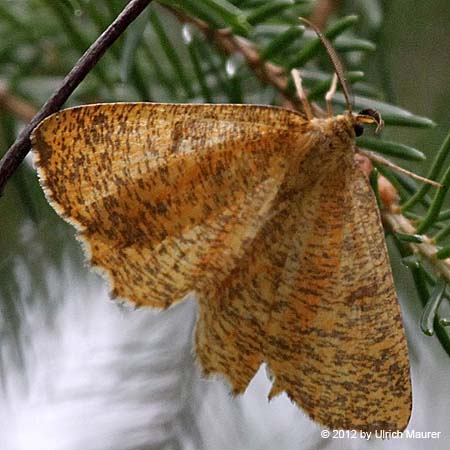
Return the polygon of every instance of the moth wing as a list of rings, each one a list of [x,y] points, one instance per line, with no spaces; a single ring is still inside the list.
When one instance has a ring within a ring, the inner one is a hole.
[[[229,381],[235,393],[243,393],[262,362],[266,362],[274,380],[271,397],[284,391],[316,421],[333,429],[404,429],[410,416],[411,396],[407,348],[377,205],[367,181],[351,160],[347,165],[343,160],[335,172],[330,172],[312,187],[294,193],[280,189],[276,204],[241,258],[222,283],[200,298],[201,306],[196,335],[196,353],[205,373],[220,373]],[[304,169],[295,181],[302,183],[306,173],[318,174],[320,170]],[[311,158],[311,164],[316,164],[316,158]]]
[[[33,133],[32,142],[39,175],[48,199],[57,212],[75,226],[93,265],[101,269],[111,281],[113,296],[128,299],[137,304],[165,307],[183,298],[192,290],[202,289],[228,272],[242,251],[243,243],[252,240],[272,203],[289,161],[288,154],[295,151],[293,133],[297,136],[305,121],[297,113],[277,108],[242,105],[181,105],[136,103],[132,104],[101,104],[84,106],[61,111],[44,120]]]
[[[277,289],[284,305],[272,311],[269,327],[267,362],[275,379],[271,395],[284,391],[316,421],[332,429],[403,430],[407,425],[411,412],[411,391],[408,354],[400,311],[394,287],[380,216],[372,190],[365,176],[356,168],[349,165],[338,173],[330,174],[325,183],[316,186],[316,203],[303,204],[300,208],[301,220],[309,221],[309,226],[299,231],[285,265],[285,271]]]

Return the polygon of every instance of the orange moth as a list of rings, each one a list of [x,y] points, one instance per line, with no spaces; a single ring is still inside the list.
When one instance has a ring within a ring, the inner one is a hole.
[[[314,117],[306,98],[302,97],[306,116],[285,108],[251,105],[120,103],[87,105],[63,110],[47,118],[34,130],[32,141],[37,169],[49,202],[62,217],[75,226],[92,265],[100,268],[110,281],[112,297],[126,299],[138,305],[165,309],[195,291],[200,308],[195,338],[196,356],[205,374],[223,374],[236,394],[243,393],[261,364],[265,361],[274,383],[269,398],[284,392],[316,422],[333,429],[404,430],[411,414],[411,391],[407,348],[377,204],[367,179],[355,162],[355,134],[364,122],[382,122],[372,110],[357,115],[350,110],[338,116]],[[332,53],[338,76],[346,92],[340,64]],[[296,75],[299,92],[303,93]]]

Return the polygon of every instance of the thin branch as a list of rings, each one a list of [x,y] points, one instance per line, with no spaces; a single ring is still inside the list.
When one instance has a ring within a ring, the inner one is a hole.
[[[382,216],[384,228],[392,232],[410,236],[419,237],[421,242],[407,241],[402,242],[415,254],[417,254],[427,261],[437,277],[442,277],[450,282],[450,258],[444,259],[437,258],[438,249],[436,245],[436,239],[432,239],[428,236],[423,234],[418,234],[416,228],[408,218],[401,214],[401,208],[398,203],[398,193],[394,186],[384,176],[379,176],[379,182],[382,181],[379,186],[379,190],[382,200],[384,208],[380,211]],[[369,156],[360,150],[356,154],[356,160],[360,169],[369,177],[373,167]]]
[[[297,101],[293,99],[292,93],[288,89],[288,77],[283,68],[275,64],[262,60],[257,49],[253,43],[242,37],[236,36],[228,29],[216,29],[212,28],[205,22],[201,20],[187,15],[177,9],[164,5],[164,7],[177,17],[180,22],[185,23],[191,23],[203,33],[208,41],[212,42],[224,53],[230,55],[237,53],[241,54],[244,58],[247,64],[254,72],[257,77],[265,84],[273,86],[281,95],[289,105],[298,105]]]
[[[439,188],[443,188],[443,184],[427,178],[423,177],[401,167],[393,163],[387,159],[373,152],[368,150],[364,150],[359,148],[358,152],[366,156],[370,159],[374,161],[384,165],[396,171],[404,174],[410,177],[419,181],[430,185]]]
[[[380,211],[382,216],[384,228],[392,232],[412,236],[420,236],[421,243],[410,241],[403,241],[413,253],[419,255],[431,265],[437,277],[441,276],[450,282],[450,258],[444,259],[437,258],[438,249],[436,245],[435,240],[423,234],[418,234],[416,228],[408,218],[401,214],[401,208],[398,203],[398,193],[394,186],[383,176],[379,174],[379,190],[384,208]],[[360,150],[356,153],[355,158],[359,167],[368,178],[371,174],[373,167],[369,157]]]
[[[22,131],[15,142],[6,153],[0,162],[0,196],[3,191],[5,184],[15,171],[23,160],[31,148],[30,135],[34,128],[47,116],[59,110],[74,90],[82,81],[99,60],[105,52],[140,14],[148,5],[153,0],[131,0],[119,15],[103,33],[98,38],[81,57],[69,73],[64,79],[61,86],[50,98]]]
[[[450,258],[439,260],[436,256],[438,250],[431,239],[425,235],[420,235],[422,239],[423,243],[406,242],[413,252],[420,255],[429,262],[435,271],[436,275],[444,277],[446,280],[450,281]],[[415,228],[409,220],[404,216],[392,210],[390,211],[385,211],[382,213],[384,222],[388,225],[391,230],[397,233],[403,233],[411,235],[417,234]]]
[[[238,54],[242,55],[248,66],[254,73],[264,84],[272,86],[280,95],[283,99],[283,106],[289,108],[305,113],[301,104],[295,96],[295,94],[288,89],[288,83],[289,77],[284,68],[261,58],[257,47],[251,42],[243,37],[234,35],[230,29],[216,29],[209,26],[209,24],[197,18],[190,16],[179,10],[165,5],[161,5],[166,9],[176,16],[181,23],[188,23],[192,24],[204,34],[208,42],[213,42],[219,50],[228,55]],[[314,112],[317,117],[325,117],[325,113],[321,107],[312,101],[311,106]]]

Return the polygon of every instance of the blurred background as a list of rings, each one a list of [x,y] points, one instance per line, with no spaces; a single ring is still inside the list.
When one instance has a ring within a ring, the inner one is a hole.
[[[65,224],[47,204],[38,182],[30,157],[8,183],[0,204],[0,448],[6,450],[142,450],[146,449],[275,450],[362,448],[397,449],[448,449],[450,417],[449,356],[439,341],[420,332],[419,322],[423,307],[411,277],[393,245],[391,256],[405,322],[412,366],[414,401],[410,430],[442,432],[434,441],[415,439],[361,441],[322,439],[319,426],[312,422],[283,395],[268,403],[269,382],[262,367],[243,396],[233,399],[222,379],[201,379],[192,358],[192,332],[195,325],[196,305],[193,298],[163,313],[121,307],[108,299],[106,282],[88,270],[72,228]],[[424,175],[450,127],[450,9],[447,0],[339,1],[182,0],[153,2],[114,45],[67,102],[67,106],[102,101],[222,102],[283,104],[282,96],[271,86],[258,79],[241,54],[230,55],[219,49],[188,17],[202,18],[211,30],[230,26],[234,36],[243,36],[256,45],[264,59],[287,69],[291,66],[304,66],[305,85],[320,98],[333,69],[321,48],[306,55],[305,50],[315,36],[298,26],[297,16],[312,17],[327,29],[337,29],[335,45],[355,81],[352,91],[357,104],[380,100],[387,124],[382,137],[414,147],[427,155],[427,161],[393,160]],[[122,0],[0,0],[0,154],[10,146],[22,127],[43,104],[84,51],[127,4]],[[337,97],[336,110],[342,106]]]

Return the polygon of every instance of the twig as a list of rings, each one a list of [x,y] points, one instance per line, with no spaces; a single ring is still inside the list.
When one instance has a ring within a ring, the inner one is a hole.
[[[148,5],[153,0],[131,0],[119,15],[103,33],[98,38],[81,57],[69,73],[64,79],[61,86],[48,100],[22,131],[15,142],[6,153],[0,162],[0,196],[3,191],[5,184],[23,160],[31,148],[30,135],[34,128],[47,116],[59,110],[64,103],[75,89],[99,60],[105,52]]]
[[[406,242],[413,252],[420,255],[429,262],[437,273],[435,274],[443,276],[446,280],[450,281],[450,258],[441,260],[436,257],[437,249],[430,238],[425,235],[420,235],[423,241],[423,243]],[[383,220],[394,232],[403,233],[412,235],[416,234],[416,229],[406,217],[392,210],[390,211],[383,211]]]
[[[380,211],[382,216],[384,228],[396,233],[400,233],[408,235],[418,235],[417,230],[409,219],[401,214],[401,209],[398,203],[398,194],[394,186],[383,176],[379,174],[379,181],[384,182],[379,186],[384,208]],[[434,240],[424,234],[419,234],[423,243],[418,243],[406,241],[403,243],[408,246],[413,253],[420,255],[423,259],[428,261],[438,277],[442,276],[450,282],[450,258],[442,259],[437,258],[438,249]],[[369,177],[373,167],[369,155],[359,149],[356,155],[356,160],[361,170]]]
[[[187,15],[177,9],[164,5],[163,6],[173,14],[183,23],[191,23],[203,33],[208,41],[212,41],[221,51],[229,55],[236,53],[241,54],[250,68],[254,71],[255,75],[265,84],[273,86],[290,105],[297,105],[297,101],[293,99],[292,93],[288,89],[288,77],[283,68],[270,62],[263,61],[253,43],[242,37],[233,35],[230,29],[216,29],[212,28],[205,22],[199,19]]]
[[[369,159],[384,165],[396,171],[404,174],[412,178],[435,187],[442,188],[443,184],[427,178],[423,177],[401,167],[393,163],[387,159],[373,152],[368,150],[358,149],[358,152],[368,157]]]

